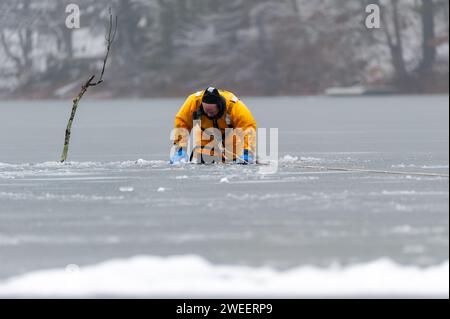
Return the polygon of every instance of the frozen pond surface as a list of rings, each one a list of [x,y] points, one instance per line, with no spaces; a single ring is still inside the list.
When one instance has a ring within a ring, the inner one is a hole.
[[[395,269],[409,266],[438,267],[449,260],[449,178],[406,175],[383,175],[355,172],[337,172],[298,168],[302,165],[353,167],[401,171],[449,173],[448,96],[416,97],[394,97],[371,98],[252,98],[244,99],[255,115],[259,127],[279,127],[280,170],[274,175],[259,174],[259,167],[189,165],[174,167],[168,165],[169,135],[174,116],[183,100],[111,101],[82,101],[73,127],[69,163],[57,164],[61,151],[65,127],[70,111],[70,102],[0,102],[0,293],[2,293],[2,280],[41,269],[62,269],[70,264],[84,266],[119,258],[125,259],[138,255],[162,257],[192,255],[218,265],[270,267],[278,271],[309,265],[322,269],[336,263],[348,267],[389,260]],[[197,265],[189,259],[186,264]]]

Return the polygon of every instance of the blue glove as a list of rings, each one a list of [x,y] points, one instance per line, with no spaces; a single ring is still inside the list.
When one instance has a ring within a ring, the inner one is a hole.
[[[170,160],[170,164],[177,164],[183,162],[187,162],[189,161],[188,156],[187,154],[183,148],[180,148],[177,153],[174,154]]]
[[[253,155],[248,151],[250,150],[245,149],[242,156],[237,159],[237,163],[240,164],[244,164],[244,165],[248,164],[252,164],[254,163],[254,159]]]

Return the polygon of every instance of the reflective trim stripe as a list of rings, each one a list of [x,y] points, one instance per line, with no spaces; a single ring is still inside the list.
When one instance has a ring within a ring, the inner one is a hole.
[[[226,125],[229,127],[227,128],[231,128],[231,123],[232,125],[231,120],[231,114],[230,116],[229,112],[226,113],[226,119],[225,117],[226,123]]]

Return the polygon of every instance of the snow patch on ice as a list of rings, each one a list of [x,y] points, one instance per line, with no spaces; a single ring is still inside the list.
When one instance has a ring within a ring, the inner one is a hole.
[[[164,167],[168,164],[163,161],[149,161],[141,159],[137,159],[139,160],[116,162],[67,162],[63,163],[57,162],[27,163],[16,164],[0,163],[0,178],[5,179],[9,179],[40,176],[60,176],[79,175],[94,171],[100,171],[125,169],[142,168],[160,168]]]
[[[406,164],[403,163],[399,164],[391,165],[391,168],[413,168],[417,167],[416,165],[412,164]]]
[[[234,194],[228,193],[226,196],[231,199],[242,201],[247,201],[264,200],[285,199],[289,199],[297,201],[303,200],[307,200],[311,199],[311,197],[306,195],[300,195],[295,193],[285,194],[275,193],[258,195],[245,193],[246,194]]]
[[[397,211],[406,212],[411,212],[413,209],[411,207],[401,204],[397,204],[399,203],[395,204],[394,205],[394,206]]]
[[[321,296],[325,295],[346,296],[437,296],[448,299],[449,291],[449,262],[426,268],[420,268],[416,266],[402,266],[388,259],[382,259],[367,263],[345,266],[333,265],[327,268],[320,268],[313,266],[301,266],[284,271],[279,271],[269,267],[254,267],[214,265],[199,256],[192,255],[167,257],[139,256],[129,259],[111,260],[95,265],[77,268],[75,272],[65,269],[56,269],[37,271],[0,282],[0,296],[97,296],[101,295],[134,296],[173,296],[178,297],[213,296],[231,296],[235,297],[246,296]]]
[[[295,156],[287,155],[285,155],[281,160],[282,163],[293,163],[297,162],[299,158]]]
[[[449,196],[449,192],[441,191],[422,191],[406,190],[390,191],[384,190],[380,193],[383,195],[394,195],[392,196],[402,195],[419,196],[417,195],[424,196],[433,196],[433,195],[437,196],[444,195]],[[374,195],[378,193],[370,193]]]
[[[427,169],[449,169],[449,165],[426,165],[422,166],[422,168]]]
[[[325,163],[333,163],[350,161],[352,160],[351,158],[341,159],[326,159],[308,156],[304,156],[298,157],[296,156],[286,155],[280,159],[280,162],[285,164],[296,163],[312,164]]]
[[[300,157],[300,161],[302,162],[311,163],[319,163],[324,161],[324,160],[320,158],[310,157]]]
[[[84,202],[113,201],[120,201],[125,198],[122,196],[109,196],[91,195],[77,194],[67,195],[63,195],[48,193],[35,194],[31,193],[0,192],[0,198],[19,201],[28,200],[51,201],[56,200],[65,202],[69,202],[76,201]]]
[[[395,234],[408,235],[416,235],[437,234],[443,234],[446,232],[446,228],[444,227],[437,226],[433,227],[413,227],[409,225],[401,225],[393,228],[392,227],[391,233]]]
[[[0,162],[0,169],[3,168],[9,168],[14,167],[17,165],[6,163]]]
[[[402,164],[397,164],[390,166],[393,168],[414,168],[431,169],[449,169],[449,165],[448,164],[436,165],[424,165],[408,164],[400,163]]]
[[[9,169],[25,169],[42,168],[46,169],[61,168],[122,168],[137,167],[159,165],[164,164],[168,164],[164,161],[160,160],[153,160],[149,161],[147,160],[140,159],[136,160],[128,161],[104,162],[93,162],[89,161],[85,162],[64,162],[66,163],[48,161],[50,162],[32,163],[22,163],[18,164],[2,163],[0,161],[0,169],[8,168]]]

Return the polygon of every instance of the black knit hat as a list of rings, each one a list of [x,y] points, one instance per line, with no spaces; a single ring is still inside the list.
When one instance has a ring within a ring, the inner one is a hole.
[[[221,95],[217,89],[213,87],[210,87],[205,90],[202,100],[202,102],[209,104],[214,104],[219,105],[222,101]]]
[[[218,106],[219,110],[218,114],[215,117],[215,119],[221,118],[225,112],[226,108],[226,101],[224,97],[220,95],[219,90],[213,87],[210,87],[206,89],[202,99],[202,102],[209,104],[215,104]]]

